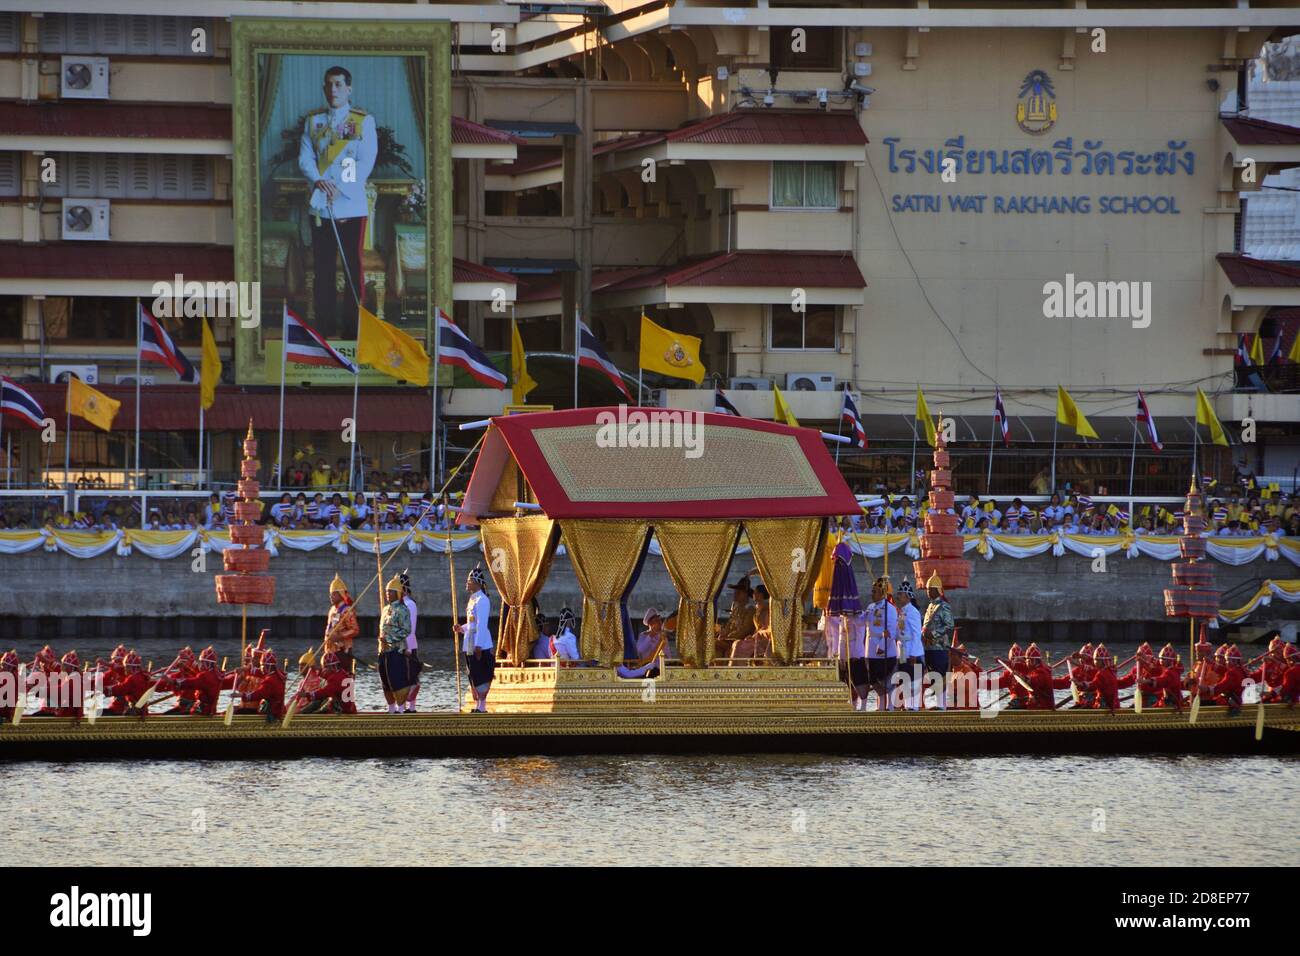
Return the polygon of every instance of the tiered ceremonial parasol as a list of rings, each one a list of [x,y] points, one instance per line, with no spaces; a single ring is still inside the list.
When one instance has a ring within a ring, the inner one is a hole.
[[[1206,543],[1202,533],[1206,527],[1202,495],[1194,478],[1186,498],[1183,517],[1184,535],[1179,539],[1180,555],[1185,560],[1171,562],[1173,586],[1164,590],[1165,614],[1169,617],[1183,617],[1191,619],[1194,630],[1196,620],[1200,619],[1202,636],[1209,621],[1217,616],[1222,593],[1215,587],[1215,569],[1206,559]],[[1194,653],[1189,660],[1189,666],[1194,660]]]
[[[234,506],[234,519],[228,528],[232,546],[222,552],[223,569],[230,573],[215,576],[217,601],[223,604],[238,604],[243,606],[244,632],[242,643],[246,645],[247,605],[271,605],[275,597],[275,577],[266,573],[269,563],[269,553],[263,546],[263,528],[256,523],[261,515],[258,501],[260,487],[257,477],[260,462],[256,459],[257,447],[251,419],[243,445],[244,457],[241,463],[241,477],[237,487],[239,499]]]
[[[954,506],[949,455],[942,431],[937,433],[930,481],[929,506],[924,519],[924,535],[921,540],[921,559],[912,563],[917,588],[924,587],[931,574],[937,572],[942,582],[944,591],[969,588],[972,562],[962,558],[964,547],[964,536],[958,532],[959,515],[945,513]]]

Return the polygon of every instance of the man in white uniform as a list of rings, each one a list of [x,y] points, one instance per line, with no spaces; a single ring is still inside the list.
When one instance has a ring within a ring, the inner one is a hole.
[[[369,211],[366,188],[379,151],[375,118],[351,105],[352,74],[341,66],[331,66],[324,75],[323,94],[328,107],[307,114],[302,132],[298,162],[300,172],[311,186],[309,205],[312,239],[314,324],[326,336],[356,334],[358,313],[357,297],[364,284],[361,259]],[[341,252],[349,282],[344,285],[344,311],[339,315],[336,302],[336,259]]]
[[[469,572],[466,588],[470,595],[466,607],[466,622],[457,628],[463,636],[462,648],[468,668],[470,684],[475,702],[474,713],[486,713],[486,701],[495,670],[494,645],[489,625],[490,601],[484,590],[485,576],[480,564]]]
[[[898,592],[898,607],[902,615],[901,637],[898,641],[898,657],[901,667],[900,675],[905,675],[906,682],[903,686],[905,692],[904,703],[908,710],[918,710],[923,691],[923,678],[925,651],[922,639],[922,617],[913,600],[913,586],[905,578]]]
[[[872,600],[865,612],[867,627],[867,657],[869,684],[877,693],[877,711],[892,709],[889,694],[890,679],[897,667],[897,644],[899,637],[899,619],[897,609],[888,597],[888,578],[880,577],[873,583]]]
[[[619,665],[616,670],[619,677],[628,678],[653,678],[659,676],[666,646],[662,615],[656,607],[650,607],[643,616],[643,625],[647,628],[639,634],[636,640],[637,655],[639,659],[638,666]]]
[[[554,655],[557,661],[577,662],[582,660],[578,639],[573,629],[576,624],[576,619],[571,609],[564,607],[559,611],[558,632],[553,641]]]
[[[408,569],[403,569],[399,576],[403,591],[403,601],[408,609],[410,616],[410,630],[406,639],[406,645],[411,654],[414,684],[409,691],[404,708],[405,712],[416,712],[415,701],[419,691],[418,675],[422,667],[418,659],[417,623],[418,615],[418,608],[412,594],[410,577]]]

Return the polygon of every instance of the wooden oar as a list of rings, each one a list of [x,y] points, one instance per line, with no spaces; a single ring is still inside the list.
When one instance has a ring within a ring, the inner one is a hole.
[[[451,636],[456,685],[456,713],[461,713],[463,706],[463,699],[459,666],[460,654],[460,642],[458,638],[458,612],[457,589],[451,531],[449,526],[446,534],[447,552],[449,567],[450,589],[449,588],[452,616]]]
[[[1261,687],[1260,697],[1257,706],[1257,713],[1255,727],[1255,740],[1258,741],[1262,740],[1265,720],[1265,716],[1263,696],[1263,688]]]
[[[1196,686],[1192,699],[1189,721],[1191,725],[1196,725],[1199,715],[1200,704],[1201,696],[1201,681],[1203,680],[1205,667],[1208,661],[1202,661],[1199,667]]]
[[[16,685],[17,695],[13,712],[11,718],[11,725],[16,726],[20,724],[22,717],[22,713],[26,705],[27,692],[26,673],[26,664],[20,664],[18,669]]]
[[[1141,665],[1140,658],[1136,664],[1133,699],[1133,708],[1136,715],[1141,715],[1143,712],[1143,696],[1141,684]]]

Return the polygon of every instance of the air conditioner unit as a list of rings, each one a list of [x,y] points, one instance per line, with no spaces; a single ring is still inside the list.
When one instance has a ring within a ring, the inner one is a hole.
[[[835,377],[833,373],[787,373],[787,383],[786,387],[788,391],[835,391]]]
[[[57,384],[64,384],[68,381],[69,375],[74,375],[87,384],[94,385],[98,384],[98,365],[51,365],[49,369],[49,382]]]
[[[62,238],[66,240],[92,240],[105,241],[109,240],[109,219],[111,203],[106,199],[76,199],[64,198],[62,202]]]
[[[133,372],[132,374],[120,374],[115,376],[114,381],[114,385],[120,385],[135,386],[137,377]],[[139,376],[140,385],[151,386],[155,385],[155,376],[143,374]]]
[[[61,61],[61,97],[66,98],[109,99],[109,59],[105,57],[83,56],[62,56]]]
[[[743,377],[731,378],[729,384],[729,389],[750,391],[755,390],[771,390],[771,381],[766,378]]]

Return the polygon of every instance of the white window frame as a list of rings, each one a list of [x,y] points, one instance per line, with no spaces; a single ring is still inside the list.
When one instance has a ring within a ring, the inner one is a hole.
[[[841,202],[840,194],[842,190],[843,172],[838,161],[830,160],[771,160],[769,174],[769,210],[775,212],[833,212],[839,210]],[[806,179],[806,168],[809,163],[828,163],[835,167],[836,177],[835,200],[832,206],[791,206],[777,205],[775,201],[775,166],[779,163],[797,163],[802,165],[804,174],[803,179],[804,187],[802,191],[805,201],[807,196]]]
[[[805,344],[798,347],[773,347],[772,340],[774,325],[774,310],[777,306],[768,304],[765,308],[765,319],[767,327],[766,342],[766,351],[773,353],[802,353],[806,352],[821,353],[837,353],[839,349],[839,343],[842,317],[841,306],[837,305],[822,306],[818,304],[817,308],[829,307],[832,311],[834,319],[834,328],[832,336],[832,345],[825,347],[812,347]],[[801,342],[807,342],[806,313],[802,313]]]

